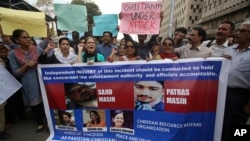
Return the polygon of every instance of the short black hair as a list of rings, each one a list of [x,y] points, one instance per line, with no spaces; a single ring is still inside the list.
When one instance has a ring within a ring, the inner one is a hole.
[[[113,38],[113,34],[109,31],[104,31],[103,33],[103,37],[105,33],[106,35],[106,33],[109,34],[111,38]]]
[[[201,42],[205,41],[206,37],[206,35],[207,35],[205,30],[203,28],[199,27],[195,27],[191,30],[193,30],[197,31],[199,36],[202,36]]]
[[[77,31],[72,31],[72,35],[73,33],[77,33],[79,36],[79,32]]]
[[[63,112],[62,115],[67,115],[70,119],[72,115],[68,112]]]
[[[160,86],[161,84],[164,89],[164,81],[154,81],[160,84]],[[135,84],[139,82],[141,81],[136,81]]]
[[[186,36],[187,32],[187,29],[184,27],[179,27],[175,29],[175,32],[181,32],[185,34]]]
[[[68,39],[67,37],[63,37],[59,39],[58,43],[61,44],[62,41],[65,40],[66,40],[70,43],[69,37]]]
[[[17,44],[16,39],[20,37],[24,31],[25,32],[28,33],[28,32],[22,29],[15,29],[12,33],[12,39],[11,40],[15,43]]]
[[[229,21],[224,21],[221,23],[219,24],[229,24],[230,26],[231,33],[232,32],[234,32],[235,28],[235,24],[233,22]]]

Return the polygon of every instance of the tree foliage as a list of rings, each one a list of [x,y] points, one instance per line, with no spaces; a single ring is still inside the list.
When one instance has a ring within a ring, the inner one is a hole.
[[[53,0],[37,0],[36,5],[37,6],[39,10],[43,11],[48,15],[51,17],[54,17],[54,11],[53,4]]]
[[[53,4],[53,0],[37,0],[36,4],[39,8],[40,7]]]

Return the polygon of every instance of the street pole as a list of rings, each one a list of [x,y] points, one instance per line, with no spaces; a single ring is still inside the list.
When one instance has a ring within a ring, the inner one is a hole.
[[[171,0],[170,7],[170,15],[168,27],[167,37],[168,37],[172,38],[173,32],[172,34],[173,30],[173,22],[174,10],[175,0]]]

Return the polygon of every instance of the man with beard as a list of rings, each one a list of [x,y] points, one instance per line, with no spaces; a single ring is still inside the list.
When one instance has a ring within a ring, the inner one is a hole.
[[[250,58],[250,21],[245,21],[247,22],[242,23],[240,27],[236,33],[236,37],[238,41],[238,45],[234,45],[223,50],[223,57],[224,57],[230,60],[230,66],[229,70],[227,88],[226,99],[223,128],[222,135],[222,141],[229,141],[233,137],[235,132],[235,128],[247,128],[246,123],[250,115]],[[231,133],[230,131],[231,128]]]
[[[64,85],[66,97],[70,99],[70,100],[67,104],[67,109],[81,108],[85,107],[90,108],[96,108],[97,106],[97,100],[95,84],[84,84],[78,83],[74,84],[70,83],[65,83]]]
[[[222,50],[228,47],[229,45],[230,47],[230,42],[228,40],[229,37],[233,35],[235,27],[235,24],[233,22],[227,21],[225,21],[221,23],[218,28],[216,33],[216,37],[215,37],[216,39],[212,41],[207,41],[202,44],[207,45],[205,46],[209,47],[216,53],[213,55],[219,57],[222,56]]]
[[[188,58],[205,58],[210,57],[214,55],[214,51],[210,48],[209,48],[204,45],[202,45],[202,43],[206,38],[206,31],[203,29],[199,27],[194,27],[191,31],[188,36],[189,44],[187,44],[184,46],[179,48],[175,48],[174,51],[174,52],[178,54],[178,55],[181,59]]]
[[[75,122],[72,118],[72,117],[71,113],[67,112],[63,112],[62,115],[63,120],[63,124],[61,125],[71,127],[75,127]]]

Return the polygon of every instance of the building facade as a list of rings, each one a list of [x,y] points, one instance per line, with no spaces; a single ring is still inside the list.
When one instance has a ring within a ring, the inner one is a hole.
[[[202,12],[202,8],[203,0],[162,0],[163,5],[164,19],[162,22],[161,28],[160,31],[160,36],[165,37],[170,35],[165,34],[168,30],[172,30],[172,34],[177,27],[185,27],[189,30],[194,27],[197,26],[197,22],[200,20]],[[171,6],[175,6],[174,7],[172,25],[173,26],[169,26],[170,22],[170,16],[169,16],[171,13]],[[171,3],[171,1],[173,2],[175,3]]]
[[[231,21],[235,23],[236,24],[236,28],[238,28],[242,22],[250,20],[250,0],[204,0],[203,3],[203,7],[202,14],[201,18],[197,24],[199,24],[203,27],[207,29],[208,38],[213,38],[217,29],[219,24],[224,21]]]
[[[163,5],[164,19],[161,26],[160,32],[160,36],[167,37],[167,31],[170,30],[174,31],[177,27],[181,27],[181,26],[185,27],[189,30],[196,26],[202,27],[207,30],[208,38],[213,38],[217,29],[218,25],[223,21],[233,21],[236,25],[236,29],[244,21],[250,20],[250,0],[174,0],[174,17],[172,23],[172,27],[169,26],[170,21],[169,20],[171,0],[162,0]]]

